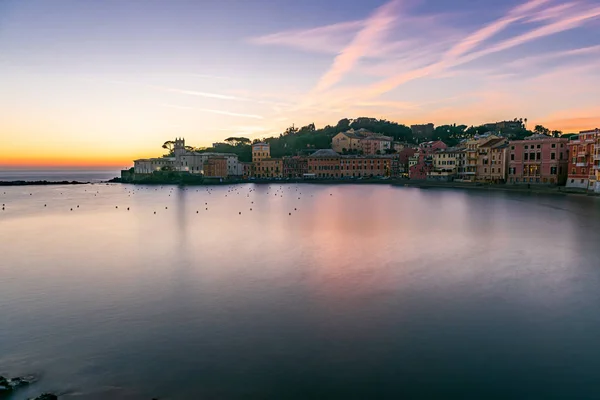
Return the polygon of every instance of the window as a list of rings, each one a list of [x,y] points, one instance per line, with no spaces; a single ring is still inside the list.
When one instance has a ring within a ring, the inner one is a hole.
[[[562,160],[563,160],[563,153],[561,153],[563,152],[559,153],[559,159]]]
[[[537,158],[535,159],[540,160],[541,160],[541,152],[538,152],[537,154]]]
[[[551,146],[552,148],[556,148],[556,144],[554,142]]]
[[[574,183],[574,179],[571,179],[571,183]]]
[[[511,150],[515,150],[515,146],[511,146]]]
[[[528,145],[525,145],[524,148],[525,149],[527,150],[528,149]]]
[[[511,161],[514,161],[515,159],[515,155],[513,154],[511,154]]]
[[[538,143],[537,148],[540,149],[541,147],[540,143],[539,145]]]
[[[585,183],[584,182],[584,179],[581,179],[581,184]]]
[[[550,170],[551,175],[556,175],[557,171],[557,167],[553,166],[552,168],[551,166],[551,172]]]
[[[524,160],[527,161],[528,159],[528,153],[524,153]]]
[[[556,159],[556,154],[557,153],[553,152],[551,154],[551,159],[554,160]]]

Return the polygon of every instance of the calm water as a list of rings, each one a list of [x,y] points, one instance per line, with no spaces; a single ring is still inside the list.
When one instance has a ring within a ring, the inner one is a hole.
[[[44,170],[0,170],[0,181],[17,181],[21,180],[26,181],[68,181],[91,182],[97,182],[106,181],[120,176],[120,171],[116,170],[97,170],[93,171],[85,170],[56,170],[52,171]]]
[[[74,399],[231,399],[246,398],[299,399],[331,398],[502,399],[598,399],[600,387],[600,199],[399,188],[370,185],[247,185],[205,188],[151,187],[97,184],[73,187],[0,187],[0,202],[7,204],[0,216],[0,375],[38,374],[41,381],[14,398],[19,400],[42,391],[54,391]]]

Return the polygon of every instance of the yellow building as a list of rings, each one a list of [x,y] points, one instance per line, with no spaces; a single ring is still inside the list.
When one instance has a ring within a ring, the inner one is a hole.
[[[340,154],[349,151],[357,151],[362,149],[361,141],[365,136],[364,134],[356,132],[353,129],[348,131],[339,133],[332,138],[332,150]]]
[[[252,146],[252,161],[254,162],[259,161],[266,158],[270,158],[270,146],[268,143],[262,142],[258,142],[260,143],[254,143]]]
[[[279,178],[283,176],[283,163],[282,159],[270,157],[270,146],[268,143],[261,142],[252,144],[252,176],[259,178]]]
[[[466,153],[464,149],[456,148],[450,148],[436,151],[432,156],[433,170],[428,173],[427,179],[441,181],[451,181],[458,177],[459,168],[464,161],[465,155]]]

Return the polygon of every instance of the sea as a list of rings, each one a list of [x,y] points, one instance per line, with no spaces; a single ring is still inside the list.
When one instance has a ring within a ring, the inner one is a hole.
[[[48,391],[65,399],[177,400],[182,399],[598,399],[600,392],[600,199],[594,197],[415,188],[387,185],[257,184],[190,186],[105,184],[96,171],[56,178],[95,181],[87,185],[0,187],[0,328],[0,376],[34,375],[36,382],[18,392],[10,399],[23,400]]]

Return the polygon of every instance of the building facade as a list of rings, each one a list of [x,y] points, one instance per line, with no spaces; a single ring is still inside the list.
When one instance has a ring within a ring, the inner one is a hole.
[[[432,155],[432,170],[427,174],[427,180],[449,182],[455,180],[458,176],[458,169],[461,161],[465,153],[463,149],[457,148],[450,148],[443,150],[439,150]]]
[[[593,190],[596,185],[596,174],[594,168],[595,145],[599,134],[597,129],[580,132],[577,136],[572,137],[568,144],[569,152],[569,159],[568,174],[566,186],[570,188],[576,188],[588,190]]]
[[[283,176],[286,178],[301,178],[308,173],[308,162],[305,157],[295,156],[290,157],[283,157]]]
[[[378,156],[369,155],[365,156],[341,156],[340,161],[340,178],[357,177],[386,177],[391,175],[392,171],[392,163],[393,157],[389,155]]]
[[[477,166],[476,181],[486,183],[506,183],[508,141],[504,138],[493,138],[482,143],[478,146],[477,157]]]
[[[228,176],[227,159],[224,157],[211,157],[206,160],[204,167],[204,176],[208,177],[225,178]]]
[[[531,184],[564,185],[567,178],[569,159],[568,139],[564,138],[556,138],[545,135],[534,135],[521,140],[509,142],[508,179],[508,184]]]
[[[340,155],[336,152],[330,149],[321,149],[323,150],[318,150],[307,157],[308,174],[314,175],[317,178],[340,178]]]
[[[381,135],[373,135],[360,140],[361,149],[365,155],[378,155],[385,154],[390,151],[392,147],[393,139],[389,137]]]

